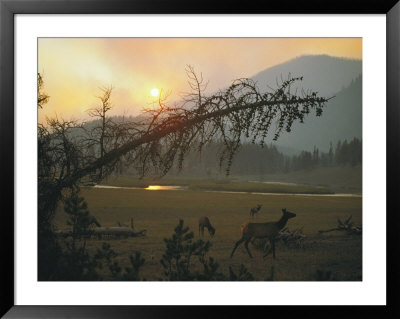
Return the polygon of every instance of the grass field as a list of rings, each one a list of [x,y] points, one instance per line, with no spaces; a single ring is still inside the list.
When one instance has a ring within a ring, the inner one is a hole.
[[[312,281],[317,279],[317,271],[332,274],[324,279],[353,281],[362,279],[362,235],[348,235],[343,232],[330,232],[319,235],[318,231],[336,227],[338,218],[344,219],[351,215],[356,225],[362,225],[362,197],[337,197],[302,195],[261,195],[257,194],[208,192],[200,188],[174,191],[151,191],[136,189],[100,189],[87,187],[82,189],[81,195],[88,201],[90,211],[103,226],[116,226],[118,221],[128,224],[133,217],[135,230],[147,229],[147,236],[117,240],[113,239],[108,240],[112,247],[118,254],[117,259],[122,266],[129,266],[129,256],[136,250],[141,251],[146,261],[141,271],[141,276],[148,280],[159,280],[162,276],[162,268],[159,262],[165,249],[164,238],[170,238],[180,218],[195,234],[195,238],[199,238],[198,231],[198,217],[207,215],[216,229],[216,235],[211,239],[206,230],[205,237],[213,243],[209,253],[219,263],[221,271],[227,274],[230,264],[235,270],[243,263],[257,280],[263,280],[270,275],[271,267],[274,266],[274,281]],[[231,260],[229,256],[236,241],[241,237],[240,226],[249,220],[249,209],[261,203],[263,207],[254,221],[274,221],[280,219],[282,207],[296,213],[297,217],[290,220],[287,225],[291,230],[302,228],[306,237],[303,248],[287,248],[283,244],[277,245],[276,260],[270,255],[263,259],[262,252],[249,245],[254,257],[250,259],[243,246],[239,247]],[[66,216],[61,206],[56,215],[55,224],[58,229],[66,228]],[[89,240],[87,244],[90,252],[99,248],[104,240]],[[126,185],[123,180],[119,185]]]

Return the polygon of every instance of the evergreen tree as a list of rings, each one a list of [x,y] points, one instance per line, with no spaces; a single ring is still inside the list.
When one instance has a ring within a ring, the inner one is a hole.
[[[194,233],[189,231],[189,227],[184,227],[184,221],[180,220],[178,224],[175,228],[174,233],[171,238],[165,238],[164,241],[166,245],[166,250],[160,261],[161,264],[164,269],[164,274],[168,280],[175,281],[179,281],[196,280],[197,274],[191,271],[191,260],[194,255],[200,260],[205,260],[205,254],[209,251],[211,244],[209,241],[205,242],[202,240],[193,241]]]
[[[330,144],[328,156],[329,160],[328,161],[328,166],[332,166],[334,162],[334,155],[332,142],[330,142]]]

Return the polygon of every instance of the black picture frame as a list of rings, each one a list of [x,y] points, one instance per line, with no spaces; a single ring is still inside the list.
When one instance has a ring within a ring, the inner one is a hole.
[[[400,233],[397,229],[399,222],[397,206],[399,171],[397,166],[399,162],[400,110],[400,66],[399,62],[400,52],[400,3],[396,0],[387,1],[337,0],[318,1],[314,0],[277,2],[265,1],[259,4],[252,0],[236,4],[212,1],[193,2],[152,0],[54,0],[50,1],[30,0],[0,0],[1,37],[0,106],[0,173],[2,184],[7,186],[1,190],[1,214],[2,230],[0,231],[2,247],[1,255],[1,282],[0,287],[2,293],[0,314],[7,318],[144,318],[184,317],[199,318],[209,317],[248,316],[250,311],[262,313],[269,316],[282,316],[282,312],[298,316],[328,315],[350,317],[369,314],[369,315],[389,318],[399,316],[399,263],[396,259]],[[123,14],[121,13],[148,14],[304,14],[385,14],[387,23],[387,129],[386,133],[387,159],[387,200],[386,204],[387,230],[387,306],[239,306],[72,306],[16,306],[14,300],[14,168],[14,19],[16,14]]]

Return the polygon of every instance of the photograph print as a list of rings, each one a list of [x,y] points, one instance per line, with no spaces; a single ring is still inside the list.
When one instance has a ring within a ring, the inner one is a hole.
[[[37,97],[38,131],[38,281],[362,281],[362,38],[38,38]]]

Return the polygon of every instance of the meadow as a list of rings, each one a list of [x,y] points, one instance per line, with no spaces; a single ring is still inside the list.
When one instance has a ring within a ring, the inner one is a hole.
[[[355,225],[362,226],[362,197],[342,196],[314,196],[310,194],[293,195],[289,193],[305,192],[316,193],[331,193],[328,189],[324,192],[319,188],[309,188],[305,190],[303,186],[297,186],[270,184],[258,185],[268,188],[275,187],[276,192],[288,192],[288,194],[257,194],[208,191],[204,185],[210,184],[215,185],[219,184],[212,181],[197,183],[198,187],[194,187],[195,182],[191,181],[192,185],[185,190],[163,190],[153,191],[141,189],[106,189],[87,187],[82,187],[81,194],[88,203],[91,214],[95,216],[102,226],[117,226],[118,221],[128,225],[133,217],[135,230],[147,229],[147,236],[122,239],[108,239],[112,249],[118,254],[117,261],[124,267],[129,265],[129,255],[139,250],[146,261],[141,270],[141,277],[147,280],[163,280],[160,260],[165,250],[164,238],[170,238],[180,219],[195,233],[195,239],[199,239],[198,226],[198,218],[208,216],[217,233],[211,238],[206,229],[204,239],[211,241],[212,245],[208,255],[214,257],[221,272],[228,274],[230,265],[235,271],[243,263],[258,281],[270,277],[273,268],[273,281],[299,281],[332,280],[351,281],[362,280],[362,236],[336,231],[320,234],[319,231],[337,227],[337,218],[343,220],[351,215]],[[230,259],[230,254],[236,241],[241,237],[240,225],[250,221],[249,210],[260,203],[263,207],[252,221],[257,222],[276,221],[282,216],[282,207],[298,215],[286,224],[290,230],[302,228],[305,238],[303,245],[299,248],[288,247],[281,243],[277,244],[275,260],[269,255],[263,259],[263,252],[249,245],[254,258],[249,257],[243,245],[239,246],[234,256]],[[245,191],[249,187],[256,193],[258,183],[250,185],[240,182],[234,183],[225,181],[219,190],[226,190],[224,186],[231,184],[230,189]],[[67,217],[60,206],[54,221],[57,229],[65,229]],[[106,185],[139,186],[134,182],[123,179],[117,180],[108,180]],[[88,252],[94,252],[105,240],[92,239],[87,242]],[[166,180],[164,184],[173,184],[172,180]],[[105,270],[104,275],[107,280],[107,274]]]

